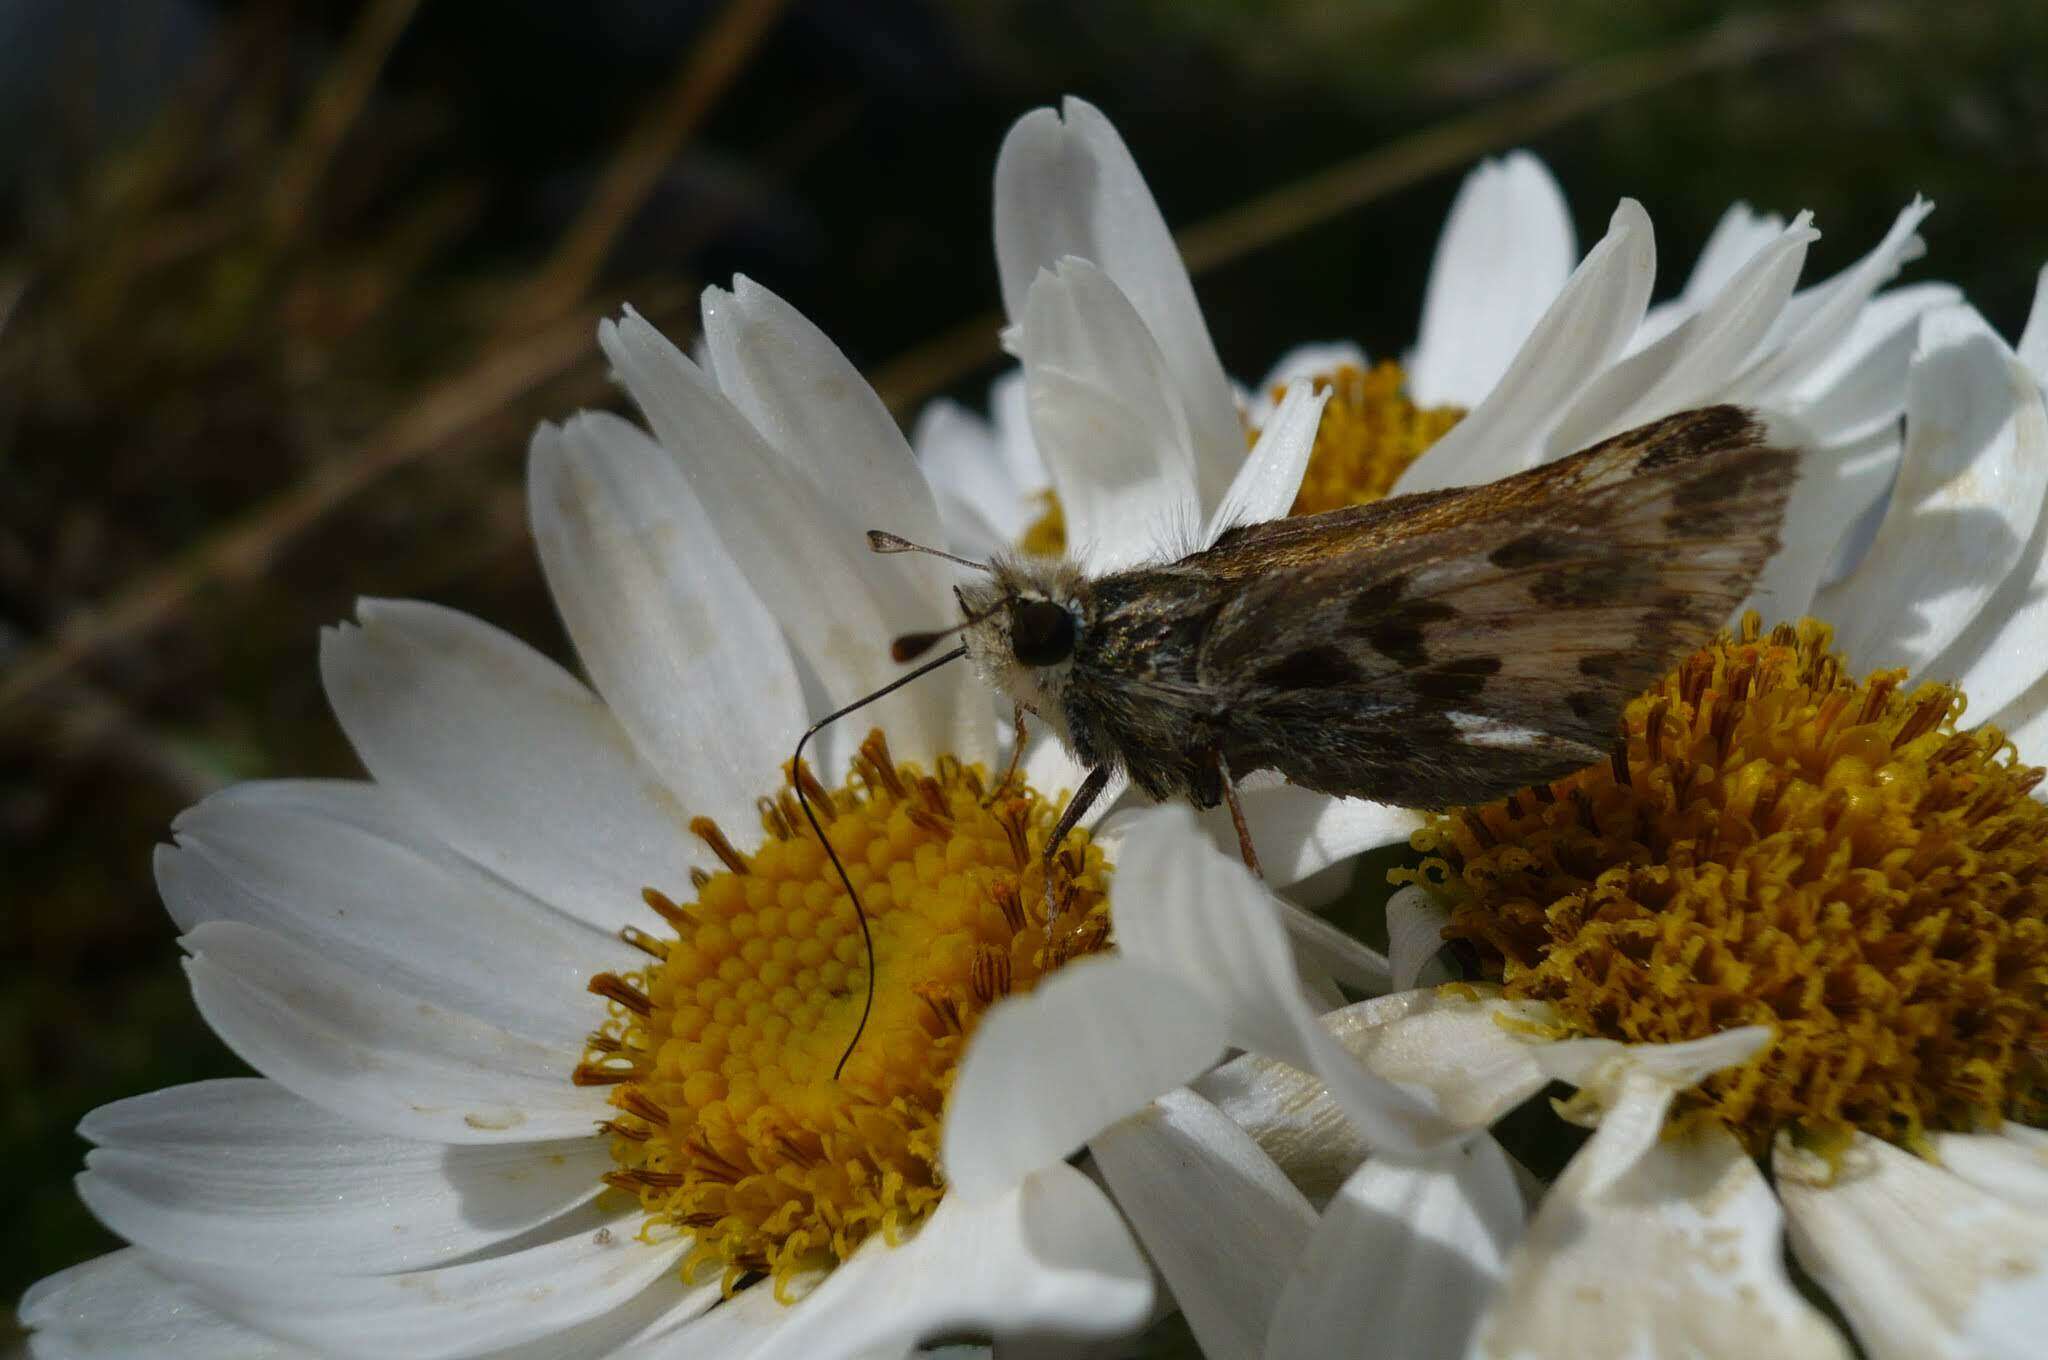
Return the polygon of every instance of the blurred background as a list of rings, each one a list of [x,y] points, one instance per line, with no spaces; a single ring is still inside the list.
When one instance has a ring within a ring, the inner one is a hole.
[[[242,778],[357,773],[317,688],[315,637],[361,594],[419,596],[467,608],[565,657],[526,538],[521,474],[530,427],[581,405],[618,405],[593,342],[595,320],[629,301],[686,344],[698,289],[745,271],[790,299],[840,342],[904,419],[941,393],[979,405],[998,358],[988,203],[994,152],[1014,117],[1071,91],[1103,106],[1131,144],[1184,245],[1226,366],[1251,381],[1293,342],[1348,336],[1387,356],[1409,346],[1436,231],[1462,173],[1479,156],[1528,145],[1558,174],[1586,244],[1626,193],[1655,219],[1668,296],[1728,202],[1818,214],[1810,279],[1860,255],[1916,191],[1938,203],[1914,277],[1954,280],[2007,336],[2016,336],[2048,247],[2048,7],[2035,0],[1959,0],[1951,5],[1429,0],[642,0],[239,4],[186,0],[16,0],[0,8],[0,1171],[0,1353],[12,1348],[12,1301],[32,1279],[114,1245],[74,1199],[78,1118],[108,1099],[242,1069],[193,1012],[148,864],[179,808]]]

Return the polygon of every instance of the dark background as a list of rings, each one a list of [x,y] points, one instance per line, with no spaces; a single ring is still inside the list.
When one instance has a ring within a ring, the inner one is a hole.
[[[0,1172],[0,1297],[111,1244],[72,1196],[79,1116],[106,1100],[239,1068],[193,1013],[148,860],[178,809],[235,779],[355,771],[317,690],[314,638],[361,594],[423,596],[471,609],[560,655],[565,652],[526,542],[520,474],[530,426],[580,405],[613,403],[591,335],[595,319],[629,300],[686,342],[697,288],[743,270],[790,298],[840,342],[905,417],[940,391],[976,402],[995,366],[989,191],[994,152],[1014,117],[1070,91],[1099,103],[1123,131],[1197,264],[1199,291],[1227,367],[1252,380],[1290,343],[1348,335],[1389,356],[1410,345],[1435,232],[1461,173],[1481,153],[1529,145],[1565,184],[1584,247],[1624,193],[1643,199],[1656,223],[1668,295],[1729,200],[1818,215],[1812,279],[1866,250],[1915,190],[1938,202],[1916,277],[1955,280],[2005,334],[2016,336],[2048,245],[2048,8],[2035,0],[1930,5],[1285,0],[707,3],[391,0],[371,6],[23,1],[0,10]]]

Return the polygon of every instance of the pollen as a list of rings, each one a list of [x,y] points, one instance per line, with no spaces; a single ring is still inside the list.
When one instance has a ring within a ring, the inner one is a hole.
[[[1776,1041],[1746,1066],[1716,1075],[1679,1099],[1675,1126],[1718,1121],[1758,1151],[1782,1128],[1830,1146],[1857,1129],[1924,1152],[1926,1132],[1995,1127],[2003,1117],[2041,1123],[2048,1064],[2048,806],[2028,796],[2044,771],[2023,765],[1997,728],[1957,729],[1964,699],[1938,683],[1907,689],[1905,671],[1881,670],[1853,680],[1825,625],[1809,621],[1763,633],[1752,614],[1626,708],[1625,732],[1608,763],[1491,805],[1450,810],[1417,834],[1424,874],[1455,906],[1446,936],[1467,941],[1510,996],[1550,1002],[1571,1032],[1631,1042],[1678,1042],[1753,1023],[1773,1027]]]
[[[1304,479],[1290,514],[1305,515],[1376,501],[1388,495],[1403,472],[1466,414],[1454,406],[1422,407],[1407,396],[1405,370],[1393,361],[1382,361],[1369,369],[1347,364],[1310,378],[1314,391],[1329,393]],[[1286,393],[1282,384],[1271,392],[1276,404]]]
[[[627,926],[620,935],[650,958],[644,970],[593,977],[589,987],[612,1003],[573,1077],[578,1084],[611,1086],[612,1187],[637,1198],[649,1231],[677,1228],[695,1235],[685,1277],[718,1268],[728,1289],[757,1274],[783,1284],[798,1271],[835,1264],[876,1233],[893,1242],[932,1212],[946,1188],[938,1159],[943,1108],[963,1046],[987,1007],[1071,959],[1109,946],[1105,860],[1083,831],[1072,832],[1054,862],[1050,927],[1040,858],[1060,805],[1018,782],[992,783],[985,769],[943,756],[931,772],[894,760],[879,730],[864,741],[845,784],[828,791],[805,769],[794,769],[865,908],[874,944],[874,1009],[841,1074],[833,1075],[860,1021],[867,994],[867,958],[855,909],[788,785],[760,803],[762,840],[750,856],[703,818],[691,826],[725,868],[696,875],[685,897],[648,887],[643,896],[660,933]]]
[[[1067,550],[1067,535],[1063,508],[1055,492],[1049,487],[1036,492],[1035,498],[1040,506],[1039,514],[1027,528],[1019,541],[1020,550],[1029,555],[1044,557],[1058,557]]]

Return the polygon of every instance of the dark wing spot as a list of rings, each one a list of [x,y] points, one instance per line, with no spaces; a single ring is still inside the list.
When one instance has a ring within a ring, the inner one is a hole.
[[[1529,596],[1538,603],[1551,608],[1584,608],[1630,598],[1649,585],[1654,573],[1644,564],[1625,560],[1582,561],[1556,566],[1544,572],[1529,584]]]
[[[1572,555],[1572,546],[1551,533],[1536,531],[1519,537],[1497,548],[1488,555],[1488,561],[1496,567],[1506,570],[1540,565],[1561,560]]]
[[[1393,575],[1362,589],[1351,600],[1348,609],[1354,622],[1365,624],[1396,605],[1408,587],[1409,579],[1404,575]]]
[[[1353,618],[1361,628],[1368,644],[1403,668],[1418,668],[1428,664],[1426,633],[1430,625],[1457,617],[1458,612],[1453,606],[1437,601],[1420,600],[1405,604],[1395,604],[1392,608],[1370,615],[1354,609]]]
[[[1566,705],[1574,715],[1583,721],[1590,721],[1605,710],[1599,695],[1584,691],[1574,691],[1565,696]]]
[[[1262,668],[1256,678],[1265,685],[1282,690],[1306,690],[1336,688],[1357,684],[1364,676],[1342,647],[1332,644],[1324,644],[1298,650]]]
[[[1673,489],[1672,503],[1679,508],[1697,507],[1740,498],[1748,489],[1751,482],[1777,470],[1773,460],[1754,457],[1738,457],[1729,460],[1681,483]]]
[[[1592,653],[1581,656],[1577,663],[1577,669],[1581,674],[1594,679],[1611,680],[1628,673],[1631,657],[1626,653],[1609,651]]]
[[[1502,670],[1502,660],[1496,657],[1469,657],[1443,663],[1412,674],[1411,683],[1419,698],[1449,705],[1468,703],[1484,691],[1490,678]]]
[[[1668,533],[1675,538],[1725,539],[1733,535],[1738,528],[1738,517],[1728,509],[1709,506],[1699,508],[1676,508],[1666,515],[1663,524]]]
[[[1681,412],[1617,437],[1646,446],[1646,451],[1636,463],[1636,472],[1649,472],[1696,457],[1712,449],[1761,443],[1761,432],[1754,419],[1743,409],[1729,405],[1719,405],[1691,411]]]

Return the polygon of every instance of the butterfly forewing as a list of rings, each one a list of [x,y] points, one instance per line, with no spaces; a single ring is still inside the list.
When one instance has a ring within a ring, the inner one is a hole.
[[[1308,788],[1413,806],[1486,801],[1605,757],[1623,705],[1713,633],[1745,595],[1775,546],[1796,456],[1767,444],[1758,422],[1736,407],[1714,407],[1680,414],[1616,437],[1558,462],[1485,486],[1394,498],[1366,507],[1230,531],[1210,550],[1178,564],[1236,583],[1206,629],[1195,671],[1224,720],[1218,734],[1232,769],[1273,768]]]

